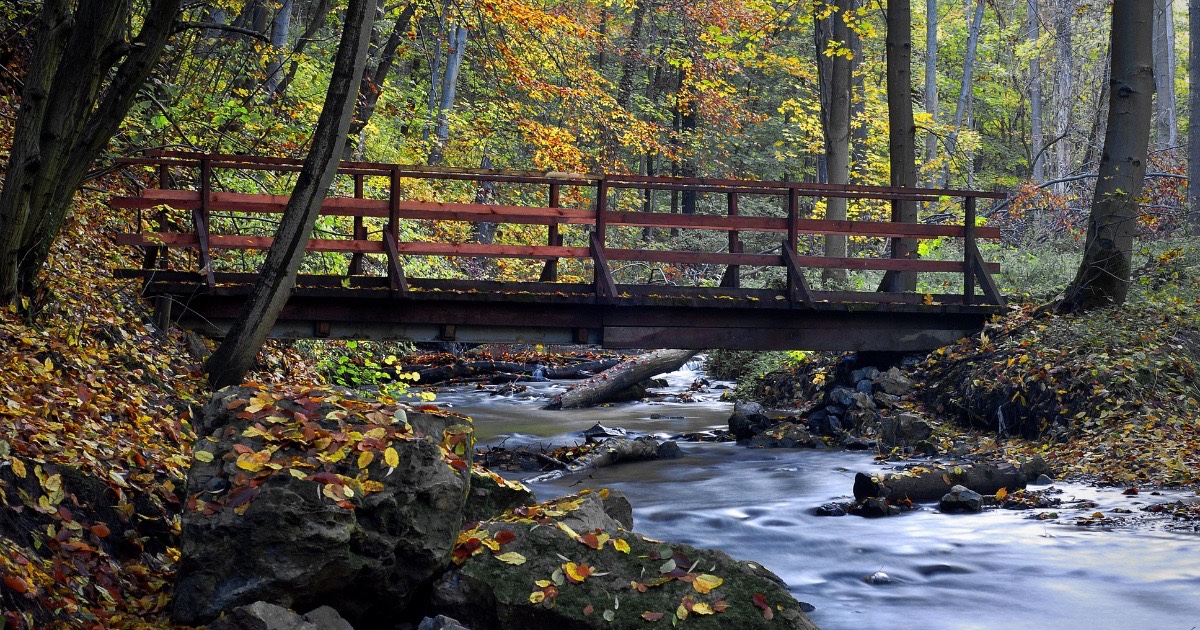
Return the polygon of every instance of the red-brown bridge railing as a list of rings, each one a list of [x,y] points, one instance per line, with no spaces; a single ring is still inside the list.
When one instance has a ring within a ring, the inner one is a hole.
[[[350,253],[349,276],[362,276],[364,254],[380,254],[386,258],[387,288],[405,295],[411,286],[404,265],[408,256],[511,258],[545,260],[539,281],[555,292],[559,259],[590,259],[594,270],[591,288],[600,300],[617,298],[626,288],[615,283],[609,261],[639,261],[684,265],[713,264],[726,266],[722,288],[738,291],[741,266],[782,267],[787,277],[786,301],[811,306],[817,302],[880,302],[1000,305],[1004,302],[991,275],[1000,266],[983,261],[977,240],[1000,238],[999,228],[976,226],[977,200],[1003,198],[1002,194],[975,191],[916,189],[809,183],[479,170],[346,162],[338,172],[353,179],[353,197],[328,197],[321,213],[354,219],[350,238],[312,238],[306,246],[310,251]],[[157,170],[158,187],[145,189],[138,197],[116,197],[109,204],[116,208],[159,211],[158,231],[137,231],[118,235],[118,243],[144,248],[143,277],[166,269],[170,247],[197,251],[197,269],[211,289],[222,275],[213,267],[213,250],[266,249],[273,240],[268,236],[213,232],[213,213],[280,214],[287,204],[288,196],[216,190],[217,171],[298,172],[303,162],[293,159],[160,151],[147,157],[122,159],[125,164],[150,166]],[[803,216],[801,199],[837,197],[859,200],[932,202],[954,197],[962,200],[964,224],[958,225],[812,219]],[[963,291],[959,296],[811,290],[802,270],[809,268],[961,274]],[[894,251],[899,239],[962,239],[963,260],[930,260],[886,257],[828,257],[800,254],[800,235],[836,235],[891,238]],[[402,239],[402,220],[427,220],[546,225],[545,244],[510,244],[412,241]],[[543,187],[547,198],[543,205],[508,205],[415,201],[405,198],[405,183],[411,180],[461,180],[486,185],[505,182]],[[608,237],[615,226],[727,232],[728,252],[613,248]],[[659,192],[724,195],[724,214],[680,214],[646,211],[619,211],[611,208],[610,197],[618,189],[631,189],[647,196]],[[748,195],[779,198],[783,216],[745,216],[739,211]],[[742,235],[749,233],[774,233],[781,238],[777,253],[744,253]],[[192,229],[172,230],[163,207],[191,212]],[[578,188],[592,200],[587,207],[562,207],[563,191]],[[563,225],[586,226],[586,245],[564,243]],[[387,220],[377,239],[371,238],[365,219]],[[385,186],[371,185],[371,190],[386,190],[386,199],[367,196],[368,184],[383,178]],[[174,187],[190,179],[193,190]]]

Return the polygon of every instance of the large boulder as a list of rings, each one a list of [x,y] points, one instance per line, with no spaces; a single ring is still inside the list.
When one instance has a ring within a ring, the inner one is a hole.
[[[533,492],[522,483],[505,479],[493,472],[476,465],[472,468],[469,495],[464,510],[465,522],[485,520],[502,515],[506,512],[523,505],[530,505],[536,503],[536,498]]]
[[[739,401],[735,403],[733,412],[728,420],[728,425],[730,433],[735,440],[748,440],[775,422],[765,414],[765,410],[760,403]]]
[[[335,610],[327,606],[323,606],[302,616],[286,608],[265,602],[260,601],[236,608],[207,626],[207,630],[355,630]]]
[[[187,483],[187,500],[182,519],[183,540],[173,612],[174,622],[190,625],[208,623],[221,612],[261,600],[298,611],[330,604],[353,624],[379,625],[412,603],[417,593],[446,569],[463,517],[471,455],[471,429],[463,418],[406,412],[403,408],[332,392],[271,390],[261,387],[226,388],[215,394],[198,423],[206,433],[197,441]]]
[[[956,485],[940,499],[939,510],[945,513],[977,513],[983,511],[983,498],[980,494],[961,485]]]
[[[877,434],[880,442],[888,447],[905,446],[911,446],[928,439],[932,436],[933,428],[930,423],[916,415],[907,413],[901,413],[894,416],[882,416],[880,420]]]
[[[811,436],[803,424],[788,421],[784,421],[767,428],[748,440],[748,446],[752,448],[790,448],[813,447],[817,441]]]
[[[685,620],[690,628],[815,628],[779,578],[757,563],[736,561],[722,552],[657,541],[620,529],[577,529],[573,512],[594,509],[597,503],[582,494],[523,509],[505,519],[484,523],[461,534],[454,554],[457,565],[435,584],[432,600],[434,608],[477,630],[509,628],[538,629],[629,628],[656,621]]]

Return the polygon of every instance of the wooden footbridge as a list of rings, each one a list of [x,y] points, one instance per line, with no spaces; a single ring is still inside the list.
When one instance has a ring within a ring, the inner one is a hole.
[[[367,163],[343,163],[340,169],[342,195],[326,198],[317,232],[307,245],[317,260],[303,271],[273,333],[280,337],[395,338],[419,341],[585,343],[615,348],[714,348],[838,350],[929,350],[976,331],[1004,305],[991,275],[999,266],[982,260],[976,241],[999,238],[999,229],[975,226],[977,200],[1003,198],[996,193],[798,183],[433,168]],[[118,276],[143,279],[145,293],[157,299],[159,319],[219,336],[239,314],[262,259],[251,254],[271,246],[274,221],[285,208],[287,196],[241,192],[226,184],[299,171],[300,160],[171,152],[124,160],[125,164],[152,168],[158,183],[135,196],[114,198],[109,205],[134,215],[134,229],[117,237],[119,243],[141,249],[142,265],[114,270]],[[804,216],[821,200],[839,197],[885,209],[894,202],[962,201],[963,225],[821,220]],[[813,290],[804,274],[809,268],[921,273],[925,286],[962,286],[954,294]],[[846,235],[850,240],[891,239],[891,252],[903,254],[902,239],[941,239],[955,244],[940,249],[961,252],[960,260],[928,260],[903,257],[825,257],[801,253],[821,244],[820,235]],[[416,240],[422,220],[507,226],[524,239],[498,238],[493,242],[461,242],[457,239]],[[720,243],[720,252],[630,248],[655,229],[677,235],[709,235],[689,242]],[[666,271],[723,267],[720,286],[678,286]],[[530,276],[504,282],[480,278],[501,259],[524,260]],[[450,186],[477,188],[477,204],[412,200]],[[701,212],[690,214],[653,211],[673,194],[705,196]],[[505,186],[505,199],[539,199],[525,206],[487,203],[496,186]],[[776,288],[743,288],[742,277],[773,275]],[[766,244],[757,252],[744,252],[747,243]]]

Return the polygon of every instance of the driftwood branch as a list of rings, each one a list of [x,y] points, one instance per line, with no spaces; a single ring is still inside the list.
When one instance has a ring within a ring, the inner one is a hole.
[[[677,370],[699,351],[696,350],[665,349],[658,350],[631,358],[605,371],[579,383],[569,390],[558,395],[545,409],[566,409],[588,407],[608,401],[625,390],[658,374]]]

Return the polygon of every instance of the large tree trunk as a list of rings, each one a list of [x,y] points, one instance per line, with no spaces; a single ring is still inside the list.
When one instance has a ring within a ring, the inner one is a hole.
[[[1200,236],[1200,0],[1189,0],[1189,89],[1188,93],[1189,113],[1188,130],[1189,144],[1188,177],[1188,200],[1190,232],[1194,236]]]
[[[571,389],[561,394],[544,408],[549,409],[567,409],[591,406],[605,402],[615,395],[637,384],[658,374],[677,370],[700,351],[696,350],[665,349],[634,357],[580,383]]]
[[[293,8],[293,0],[283,0],[281,5],[272,23],[271,42],[275,56],[268,65],[265,89],[268,101],[273,98],[282,78],[282,71],[292,18]]]
[[[827,182],[834,184],[849,184],[850,156],[850,142],[851,62],[842,54],[827,55],[827,47],[831,39],[840,49],[846,46],[849,34],[845,17],[851,6],[850,0],[836,0],[835,5],[837,11],[827,19],[815,25],[818,31],[828,28],[829,38],[818,37],[818,64],[828,65],[828,73],[821,73],[820,89],[827,175]],[[847,253],[847,240],[845,235],[826,235],[824,253],[826,257],[843,258]],[[831,197],[826,199],[826,220],[845,220],[847,216],[847,198]],[[845,269],[823,269],[822,280],[828,284],[840,284],[846,279]]]
[[[1072,147],[1071,134],[1073,123],[1072,119],[1076,97],[1074,90],[1074,67],[1078,62],[1073,51],[1073,22],[1077,0],[1057,0],[1058,4],[1055,20],[1056,42],[1056,62],[1053,99],[1054,105],[1053,112],[1055,132],[1059,139],[1054,146],[1055,167],[1057,171],[1054,176],[1060,179],[1069,176],[1072,171]],[[1066,192],[1065,185],[1060,184],[1055,191],[1061,194]],[[1095,141],[1089,138],[1089,144]]]
[[[865,112],[866,94],[865,78],[861,70],[864,53],[862,39],[856,30],[848,29],[848,47],[852,55],[851,62],[851,89],[852,93],[851,110],[852,164],[859,165],[859,174],[863,172],[862,164],[866,161],[866,149],[868,145],[868,126]],[[850,8],[857,12],[862,0],[850,0]],[[860,176],[855,180],[861,180]]]
[[[466,27],[457,25],[448,35],[450,46],[446,61],[445,70],[442,74],[441,96],[439,106],[433,147],[428,160],[429,166],[435,166],[441,163],[449,137],[450,115],[455,103],[458,76],[465,53],[468,34]]]
[[[1156,87],[1155,110],[1156,125],[1155,146],[1160,150],[1175,147],[1178,141],[1178,130],[1175,91],[1175,42],[1174,13],[1172,0],[1154,0],[1153,45],[1154,72]]]
[[[962,485],[983,495],[994,495],[1002,488],[1012,492],[1026,487],[1029,481],[1046,470],[1043,463],[1039,459],[1019,467],[1009,462],[978,463],[952,467],[938,464],[926,467],[920,472],[907,471],[896,473],[872,475],[856,473],[853,484],[853,493],[857,501],[872,497],[883,497],[897,503],[906,499],[915,503],[937,502],[955,485]]]
[[[1043,182],[1045,178],[1043,153],[1045,141],[1042,126],[1042,105],[1040,51],[1034,47],[1030,55],[1028,96],[1030,104],[1030,177],[1036,183]],[[1040,19],[1037,0],[1027,0],[1026,40],[1031,43],[1036,42],[1040,37]]]
[[[1111,58],[1111,85],[1108,121],[1099,173],[1090,215],[1083,259],[1076,277],[1067,289],[1059,308],[1060,312],[1072,312],[1125,302],[1130,278],[1133,239],[1147,157],[1154,85],[1151,39],[1153,5],[1145,0],[1114,0],[1112,12]]]
[[[915,132],[911,96],[912,91],[911,74],[911,8],[909,0],[888,0],[886,22],[886,70],[889,131],[889,157],[892,187],[917,187],[915,155]],[[887,291],[913,291],[916,287],[916,276],[914,272],[889,272],[885,276],[879,289]],[[897,222],[917,223],[917,201],[892,201],[891,220]],[[911,258],[917,255],[917,243],[915,239],[892,239],[892,258]]]
[[[975,9],[972,21],[969,26],[967,46],[964,61],[964,71],[958,99],[953,117],[952,130],[947,141],[947,151],[951,159],[956,151],[958,134],[966,119],[967,112],[971,109],[974,81],[974,69],[985,4],[983,0],[979,0]],[[941,181],[943,187],[950,183],[949,160],[943,168],[943,175]]]
[[[924,87],[924,105],[926,113],[930,116],[930,122],[935,123],[937,119],[939,106],[937,86],[937,69],[938,47],[937,35],[938,27],[938,15],[937,0],[926,0],[926,49]],[[925,151],[924,160],[931,183],[935,178],[935,169],[930,165],[937,159],[937,135],[931,127],[927,132],[925,138]]]
[[[127,42],[126,28],[130,20],[130,4],[99,0],[80,0],[73,15],[65,0],[48,0],[43,6],[39,27],[39,41],[23,91],[4,187],[0,195],[0,303],[8,303],[15,295],[30,293],[88,169],[117,130],[164,49],[179,11],[179,0],[157,0],[151,3],[132,42]]]
[[[206,365],[210,383],[216,388],[241,383],[290,295],[313,228],[328,190],[335,176],[347,135],[358,89],[364,70],[374,12],[374,0],[351,0],[345,15],[343,29],[325,102],[313,136],[310,150],[295,185],[255,286],[238,319]]]
[[[317,0],[304,31],[297,40],[292,49],[291,54],[292,60],[285,75],[283,76],[276,89],[271,96],[272,101],[282,97],[291,83],[299,66],[299,59],[307,46],[316,36],[325,23],[328,13],[328,5],[330,0]]]

